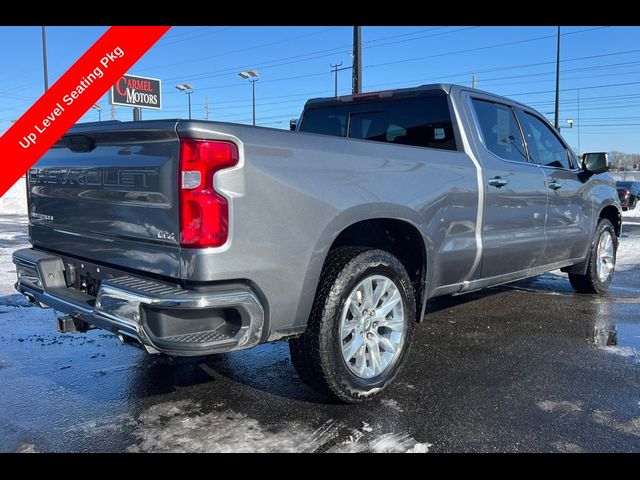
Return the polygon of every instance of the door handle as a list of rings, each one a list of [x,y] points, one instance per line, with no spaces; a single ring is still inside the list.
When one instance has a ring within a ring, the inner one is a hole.
[[[507,177],[496,177],[494,178],[489,180],[489,185],[495,187],[500,188],[507,185],[509,182],[509,178]]]
[[[551,181],[548,186],[552,189],[555,190],[562,188],[562,183],[558,181]]]

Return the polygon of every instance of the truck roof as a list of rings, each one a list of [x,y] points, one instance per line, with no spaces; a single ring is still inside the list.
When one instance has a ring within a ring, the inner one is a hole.
[[[309,107],[317,107],[325,105],[327,106],[349,102],[356,98],[365,99],[368,97],[375,98],[384,98],[410,96],[428,92],[439,91],[445,94],[453,94],[463,90],[482,94],[509,101],[511,103],[526,107],[526,105],[512,99],[489,92],[457,84],[443,83],[435,83],[433,84],[425,84],[415,87],[404,88],[365,92],[355,95],[346,95],[337,97],[321,97],[309,99],[305,105],[305,109]]]

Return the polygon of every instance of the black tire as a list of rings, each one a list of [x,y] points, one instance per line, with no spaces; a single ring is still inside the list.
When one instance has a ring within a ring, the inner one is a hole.
[[[382,250],[353,247],[340,247],[330,252],[323,268],[306,331],[303,335],[289,341],[292,363],[302,380],[317,391],[335,400],[347,403],[355,403],[370,399],[380,394],[393,380],[399,372],[409,353],[416,321],[416,312],[414,292],[409,276],[400,261],[390,253]],[[393,281],[401,294],[404,310],[404,342],[399,350],[398,357],[378,376],[368,379],[361,378],[351,372],[342,356],[339,330],[341,312],[350,294],[363,279],[374,274],[384,275]]]
[[[601,218],[596,229],[593,240],[590,247],[587,270],[585,274],[569,274],[569,279],[573,288],[579,293],[602,294],[606,292],[611,282],[615,269],[615,259],[617,254],[618,242],[614,227],[608,219]],[[611,235],[613,242],[614,267],[609,276],[605,281],[601,281],[598,275],[596,263],[597,259],[597,250],[601,237],[606,231]]]

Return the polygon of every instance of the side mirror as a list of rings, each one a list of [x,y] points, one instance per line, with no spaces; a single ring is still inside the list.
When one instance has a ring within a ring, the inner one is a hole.
[[[297,125],[298,121],[297,119],[291,119],[290,122],[290,129],[291,131],[295,131],[297,129]]]
[[[610,170],[610,164],[608,154],[603,152],[597,153],[585,153],[582,158],[582,169],[590,173],[595,174],[603,173]]]

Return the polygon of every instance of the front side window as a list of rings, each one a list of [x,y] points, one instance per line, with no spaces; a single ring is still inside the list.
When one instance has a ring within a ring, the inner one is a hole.
[[[521,119],[530,158],[536,164],[560,168],[570,169],[571,167],[567,150],[557,136],[552,130],[551,126],[547,124],[534,115],[524,112]]]
[[[474,99],[472,101],[484,143],[488,150],[503,159],[522,162],[528,162],[526,152],[521,133],[514,112],[509,106],[484,100]]]

